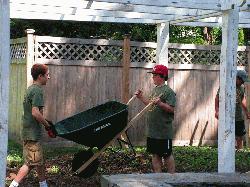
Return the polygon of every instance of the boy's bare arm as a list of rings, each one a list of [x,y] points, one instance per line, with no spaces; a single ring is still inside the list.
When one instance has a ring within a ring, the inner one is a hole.
[[[250,113],[248,112],[247,105],[246,97],[244,96],[243,100],[242,101],[242,107],[245,114],[248,119],[250,119]]]
[[[156,104],[157,105],[165,111],[169,113],[174,113],[174,107],[170,105],[167,103],[162,102],[159,97],[158,97],[154,99],[154,104]]]
[[[47,128],[51,127],[50,126],[49,124],[44,117],[40,111],[38,107],[32,107],[32,115],[38,122],[42,124]]]
[[[219,114],[219,97],[220,96],[216,95],[215,100],[215,116],[218,120]]]

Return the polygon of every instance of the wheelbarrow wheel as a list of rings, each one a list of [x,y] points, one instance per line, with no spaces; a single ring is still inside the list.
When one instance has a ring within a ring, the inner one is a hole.
[[[88,160],[94,155],[92,151],[90,150],[84,150],[79,152],[74,155],[74,158],[72,162],[72,171],[75,172]],[[98,159],[96,159],[89,164],[84,170],[77,174],[76,175],[83,178],[87,178],[90,177],[95,174],[98,168],[99,163]]]

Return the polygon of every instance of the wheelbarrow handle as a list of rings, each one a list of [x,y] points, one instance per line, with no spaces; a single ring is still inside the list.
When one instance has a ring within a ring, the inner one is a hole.
[[[137,115],[133,117],[127,125],[125,129],[126,129],[126,130],[130,128],[130,126],[131,126],[145,113],[151,108],[154,103],[152,100],[151,102],[144,107]],[[163,95],[161,94],[157,97],[161,97]]]
[[[128,105],[138,96],[134,95],[133,94],[133,98],[132,96],[127,103],[127,105]]]

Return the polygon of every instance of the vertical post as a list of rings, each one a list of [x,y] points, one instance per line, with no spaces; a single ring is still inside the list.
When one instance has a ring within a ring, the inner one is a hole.
[[[34,63],[34,54],[35,56],[34,49],[34,36],[35,30],[31,29],[27,29],[26,31],[27,37],[27,61],[26,65],[27,75],[27,87],[28,87],[32,84],[33,80],[31,74],[31,68]]]
[[[168,53],[169,35],[169,22],[165,22],[167,23],[162,23],[157,25],[157,48],[156,61],[158,64],[162,64],[166,66],[168,66]]]
[[[1,167],[0,174],[0,186],[5,186],[6,169],[6,165],[8,138],[8,126],[9,92],[9,84],[10,62],[10,27],[9,0],[1,0],[0,3],[0,143],[0,169]]]
[[[235,173],[235,113],[236,91],[236,77],[237,57],[238,35],[238,29],[239,13],[238,8],[234,7],[230,10],[223,11],[222,20],[222,39],[221,52],[220,75],[220,82],[219,105],[219,115],[218,138],[218,173]]]
[[[246,118],[245,117],[246,121],[245,119],[246,135],[246,147],[249,147],[250,137],[250,133],[249,129],[250,131],[249,126],[250,120],[249,120]],[[250,109],[250,85],[249,83],[245,83],[244,87],[245,85],[246,94],[247,106],[248,112]],[[247,57],[248,64],[247,67],[248,77],[250,77],[249,75],[250,73],[250,49],[249,51],[248,49],[247,54],[248,59]]]
[[[127,103],[129,99],[129,78],[130,60],[130,37],[129,35],[125,35],[124,37],[123,46],[123,51],[122,68],[122,101],[123,103]],[[126,135],[124,132],[120,137],[122,140],[127,141]],[[125,144],[124,146],[122,143],[123,148],[128,148],[128,145]]]
[[[125,35],[124,37],[123,50],[123,58],[122,65],[123,63],[122,70],[122,101],[123,103],[127,103],[129,99],[129,78],[130,60],[130,39],[129,35]]]

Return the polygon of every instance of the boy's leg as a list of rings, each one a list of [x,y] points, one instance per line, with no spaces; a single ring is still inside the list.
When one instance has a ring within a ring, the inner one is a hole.
[[[45,166],[43,165],[39,165],[41,166],[36,166],[36,170],[38,175],[39,182],[45,181]]]
[[[17,187],[22,180],[26,177],[29,172],[29,168],[25,163],[19,170],[15,178],[10,185],[10,187]]]
[[[238,150],[243,149],[243,137],[241,136],[236,136],[236,149]]]
[[[167,166],[168,172],[172,174],[175,173],[175,163],[173,155],[172,154],[168,157],[164,158],[164,160]]]
[[[162,157],[158,156],[160,155],[154,154],[152,156],[152,163],[153,169],[155,173],[159,173],[162,172],[162,165],[163,165],[162,161]]]

